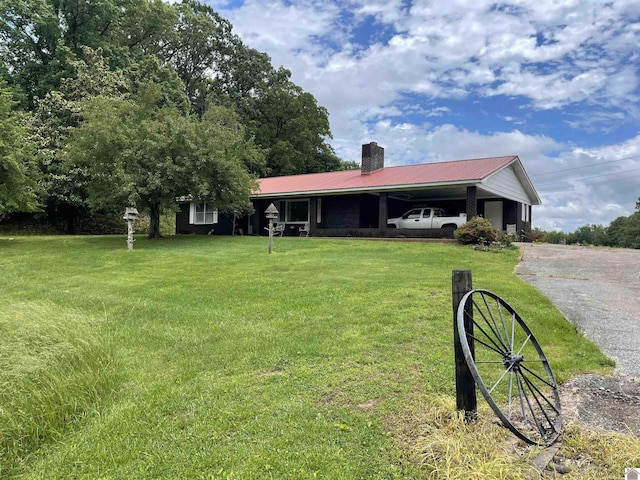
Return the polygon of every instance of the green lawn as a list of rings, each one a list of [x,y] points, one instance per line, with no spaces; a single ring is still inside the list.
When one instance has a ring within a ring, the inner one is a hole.
[[[518,259],[518,251],[482,252],[450,244],[351,240],[275,238],[273,255],[267,255],[267,238],[192,236],[153,241],[138,237],[133,253],[126,250],[124,237],[0,237],[0,356],[10,367],[1,372],[0,414],[15,425],[3,431],[0,473],[25,478],[275,478],[329,478],[333,479],[426,478],[434,469],[407,447],[405,417],[419,415],[420,405],[445,404],[455,395],[452,340],[451,270],[472,269],[475,285],[498,293],[516,308],[539,338],[560,382],[579,372],[611,372],[611,362],[571,327],[543,296],[512,274]],[[29,398],[29,384],[39,391],[59,392],[40,407]],[[37,425],[41,414],[24,406],[48,410],[50,421]],[[38,368],[26,369],[41,353],[46,357]],[[28,417],[37,424],[27,432],[23,424]],[[7,332],[23,331],[9,343]],[[30,330],[46,340],[32,342]],[[51,346],[66,344],[59,352]]]

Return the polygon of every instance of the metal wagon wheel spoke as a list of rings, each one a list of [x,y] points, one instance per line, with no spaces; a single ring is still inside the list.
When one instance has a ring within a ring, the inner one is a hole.
[[[467,365],[482,395],[505,426],[522,440],[530,444],[549,445],[558,438],[562,425],[561,410],[557,384],[547,360],[536,338],[522,319],[509,304],[492,292],[477,289],[469,292],[462,298],[457,313],[457,322],[459,339]]]

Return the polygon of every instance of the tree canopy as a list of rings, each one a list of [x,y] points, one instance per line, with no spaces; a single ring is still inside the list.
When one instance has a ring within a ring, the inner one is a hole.
[[[261,154],[251,140],[247,140],[234,112],[224,107],[208,107],[202,117],[191,114],[184,114],[174,107],[161,106],[162,94],[155,84],[150,84],[137,101],[120,98],[96,97],[90,100],[84,109],[85,121],[76,129],[68,146],[66,160],[69,166],[87,168],[88,204],[95,210],[118,210],[124,205],[134,205],[149,212],[151,220],[150,237],[159,237],[160,211],[171,207],[177,197],[188,194],[196,198],[206,198],[214,207],[224,211],[235,211],[249,208],[249,196],[255,182],[246,169],[247,163],[259,161]]]
[[[59,219],[64,225],[66,233],[74,233],[74,223],[76,218],[84,215],[88,207],[86,185],[87,169],[65,164],[62,159],[62,153],[68,142],[73,131],[81,125],[82,117],[83,103],[97,96],[120,97],[126,94],[128,83],[120,72],[113,72],[106,63],[100,50],[95,51],[85,46],[83,51],[85,60],[76,60],[69,67],[75,76],[62,80],[59,89],[50,91],[42,99],[36,99],[32,128],[38,147],[35,156],[37,160],[44,192],[41,199],[46,214]]]
[[[16,103],[13,99],[13,92],[4,82],[0,82],[0,219],[8,213],[16,211],[32,211],[37,207],[36,186],[33,167],[31,160],[33,154],[34,146],[27,134],[27,130],[22,122],[23,116],[15,110]]]
[[[208,6],[195,0],[167,3],[160,0],[100,0],[96,2],[45,0],[3,0],[0,4],[0,70],[24,113],[33,116],[31,136],[36,140],[34,156],[42,187],[40,201],[48,217],[67,218],[68,232],[73,232],[73,218],[98,209],[115,208],[114,202],[128,198],[151,210],[157,205],[139,190],[134,194],[130,188],[131,174],[114,176],[120,183],[110,199],[97,195],[101,164],[97,152],[92,161],[81,159],[80,144],[103,127],[103,141],[109,135],[131,137],[129,144],[115,142],[122,150],[114,149],[113,160],[119,165],[135,151],[146,159],[135,159],[137,168],[145,168],[149,182],[168,167],[167,158],[187,166],[186,151],[182,157],[168,142],[185,142],[194,148],[187,155],[201,155],[213,166],[206,148],[222,156],[221,163],[236,155],[229,176],[239,180],[236,164],[252,176],[281,175],[328,171],[351,167],[340,160],[327,142],[331,135],[327,110],[310,94],[292,82],[289,70],[273,68],[269,56],[245,45],[233,31],[232,24]],[[238,209],[236,194],[228,195],[197,182],[185,185],[179,194],[207,195],[222,208]],[[222,152],[214,139],[208,144],[191,145],[189,138],[222,126],[234,130],[233,144]],[[34,201],[15,198],[13,210],[33,208]],[[118,126],[110,125],[107,117],[97,111],[100,106],[124,124]],[[138,126],[128,121],[133,113],[144,116]],[[161,207],[169,206],[165,191],[160,202]],[[154,91],[153,109],[148,102],[150,89]],[[246,190],[243,176],[237,191]],[[160,131],[167,141],[160,146]],[[142,141],[143,134],[150,136],[146,143]],[[14,116],[5,120],[16,124]],[[230,205],[221,205],[226,197]]]

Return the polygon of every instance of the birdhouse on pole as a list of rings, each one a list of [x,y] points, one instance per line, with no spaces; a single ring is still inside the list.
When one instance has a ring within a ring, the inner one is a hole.
[[[269,219],[273,220],[278,218],[279,214],[279,212],[273,203],[271,203],[265,211],[266,218]]]
[[[133,236],[134,230],[134,223],[138,218],[138,212],[137,208],[133,207],[126,207],[124,214],[123,219],[127,220],[128,227],[127,242],[127,246],[128,250],[133,250],[133,244],[134,240]]]
[[[279,212],[272,202],[265,211],[265,215],[269,222],[268,233],[269,231],[269,244],[268,253],[271,254],[273,249],[273,221],[279,217]]]

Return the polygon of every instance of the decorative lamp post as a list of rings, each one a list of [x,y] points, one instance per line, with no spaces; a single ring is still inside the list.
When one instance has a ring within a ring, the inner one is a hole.
[[[133,207],[126,207],[123,219],[127,220],[128,224],[128,229],[127,244],[128,250],[133,250],[133,244],[134,240],[133,236],[134,230],[134,223],[138,216],[138,212],[137,208]]]
[[[271,254],[273,249],[273,221],[278,218],[279,212],[272,202],[264,212],[266,217],[269,221],[268,232],[269,230],[269,244],[268,253]]]

